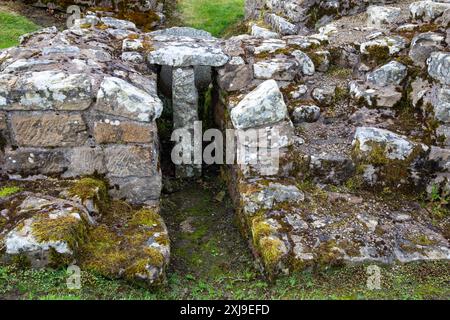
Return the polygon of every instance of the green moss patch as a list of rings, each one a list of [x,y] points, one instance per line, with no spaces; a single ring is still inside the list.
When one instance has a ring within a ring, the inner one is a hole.
[[[1,188],[0,189],[0,198],[4,198],[10,196],[19,192],[22,190],[20,187],[12,186],[6,186]]]

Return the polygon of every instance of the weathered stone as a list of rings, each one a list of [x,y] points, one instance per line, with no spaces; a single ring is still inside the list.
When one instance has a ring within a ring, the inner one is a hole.
[[[113,187],[110,191],[111,196],[118,199],[127,199],[128,202],[135,204],[140,204],[159,199],[162,187],[162,180],[160,174],[155,174],[154,176],[148,177],[127,177],[123,178],[111,176],[108,176],[109,182]]]
[[[105,119],[99,121],[95,121],[93,129],[95,141],[100,144],[117,143],[151,143],[157,139],[157,130],[156,125],[154,122],[147,124],[136,122]]]
[[[83,145],[86,141],[88,136],[87,128],[80,114],[75,114],[51,114],[46,113],[42,114],[29,114],[17,113],[12,115],[11,120],[11,125],[16,143],[20,146],[25,147],[33,146],[36,147],[63,147]]]
[[[104,151],[105,157],[105,164],[110,177],[124,178],[127,177],[153,177],[157,171],[157,168],[159,159],[156,146],[132,146],[116,145],[105,147]]]
[[[311,94],[313,98],[320,106],[324,106],[331,105],[334,101],[335,94],[336,88],[335,86],[331,86],[327,85],[328,86],[318,87],[314,88]]]
[[[281,36],[278,35],[278,33],[274,32],[262,27],[260,27],[255,24],[251,26],[251,35],[254,37],[266,39],[277,39]]]
[[[0,85],[8,89],[4,91],[0,90],[0,107],[7,110],[45,110],[49,109],[64,110],[84,110],[88,108],[92,101],[92,85],[90,77],[85,74],[69,74],[59,71],[26,72],[13,82],[11,78],[6,75],[0,76]]]
[[[377,86],[383,87],[390,85],[399,85],[403,81],[407,74],[407,69],[404,65],[400,63],[395,61],[391,61],[391,62],[378,68],[367,75],[367,81]]]
[[[214,39],[214,37],[209,32],[189,27],[174,27],[170,28],[162,29],[150,32],[149,35],[154,37],[157,36],[162,36],[183,37],[187,37],[197,39]]]
[[[205,40],[200,43],[196,42],[194,38],[183,38],[155,36],[153,44],[156,48],[148,54],[148,61],[150,64],[165,65],[177,67],[195,66],[195,65],[219,67],[225,65],[229,60],[228,56],[224,54],[222,50],[219,46],[216,41],[209,40]]]
[[[252,148],[256,150],[256,148],[279,149],[288,147],[292,145],[294,140],[294,127],[291,121],[284,121],[258,129],[251,128],[247,130],[235,130],[237,148],[241,147],[244,148]]]
[[[22,71],[28,71],[33,68],[43,66],[47,66],[52,64],[56,62],[55,61],[46,59],[45,60],[39,59],[19,59],[10,64],[7,64],[5,68],[3,69],[3,73],[16,73]]]
[[[440,121],[446,123],[450,123],[450,87],[445,87],[441,88],[436,88],[436,92],[434,97],[432,98],[432,102],[434,114],[435,118]]]
[[[145,60],[145,59],[142,54],[141,54],[137,52],[123,52],[121,58],[124,61],[139,64],[143,63]]]
[[[100,89],[97,95],[97,102],[94,108],[107,114],[125,117],[134,120],[144,122],[151,122],[160,117],[163,108],[161,100],[157,97],[150,94],[142,90],[119,78],[113,77],[106,77],[101,84]]]
[[[73,148],[67,151],[67,156],[68,162],[67,171],[64,172],[63,177],[78,177],[96,174],[106,174],[107,172],[105,164],[105,159],[103,149],[98,147],[94,148],[90,147],[76,147],[78,148]]]
[[[274,30],[282,35],[291,35],[296,34],[298,30],[297,26],[289,22],[289,21],[282,17],[275,14],[269,13],[264,15],[264,18],[265,22],[271,26],[273,30]]]
[[[446,125],[440,125],[436,130],[436,135],[441,142],[442,142],[444,146],[450,146],[450,126]]]
[[[431,86],[430,82],[419,77],[418,77],[411,82],[411,86],[412,90],[410,96],[412,102],[414,106],[426,105],[429,103],[431,103],[430,99],[429,94],[431,91]]]
[[[252,215],[256,213],[262,209],[269,209],[273,208],[276,204],[285,203],[289,203],[292,205],[294,205],[304,201],[304,194],[294,185],[287,185],[275,182],[270,182],[268,186],[264,187],[256,182],[256,186],[261,190],[256,192],[246,193],[242,195],[245,203],[244,210],[246,215]]]
[[[32,266],[36,268],[50,266],[57,267],[65,262],[68,264],[74,259],[79,248],[86,239],[86,234],[87,228],[92,221],[87,211],[78,206],[74,203],[67,201],[58,199],[40,198],[29,196],[23,201],[18,210],[17,215],[27,214],[32,216],[26,219],[7,234],[4,240],[6,256],[24,255],[28,259]],[[52,224],[58,226],[57,228],[52,228]]]
[[[298,73],[298,65],[295,60],[289,59],[272,59],[258,62],[253,65],[254,73],[254,78],[259,79],[265,80],[272,79],[282,81],[292,81]]]
[[[316,62],[315,69],[320,72],[325,72],[329,69],[331,56],[330,52],[325,50],[319,50],[321,51],[316,51],[313,53],[315,56],[317,61]]]
[[[428,67],[428,72],[431,77],[440,82],[447,85],[450,85],[450,53],[444,52],[433,52],[430,56],[427,61]]]
[[[399,18],[401,14],[401,9],[396,7],[382,6],[370,6],[367,10],[368,19],[367,22],[367,26],[370,27],[380,28],[386,25],[388,26],[396,22]]]
[[[42,48],[42,55],[45,56],[59,55],[70,56],[75,56],[79,55],[81,49],[76,46],[66,45],[59,45],[57,46],[51,46]]]
[[[129,21],[121,20],[115,18],[109,17],[102,17],[101,20],[102,23],[111,28],[120,29],[136,30],[136,25],[133,23]]]
[[[369,49],[372,47],[384,47],[388,48],[390,55],[394,55],[398,53],[405,48],[406,48],[406,39],[400,36],[392,36],[390,37],[384,37],[362,43],[361,42],[360,48],[360,52],[364,54],[370,54]]]
[[[308,91],[308,87],[305,85],[301,85],[296,88],[298,89],[296,89],[290,93],[292,99],[298,99],[305,95]]]
[[[419,152],[426,151],[429,147],[410,141],[405,137],[384,129],[369,127],[358,127],[355,134],[354,144],[359,155],[365,154],[369,157],[371,153],[377,145],[383,150],[383,156],[387,159],[393,160],[410,161],[410,156],[417,156],[416,152],[419,150]]]
[[[244,129],[273,124],[287,118],[287,108],[284,102],[283,97],[275,80],[267,80],[260,85],[241,100],[238,105],[231,110],[231,119],[233,124],[236,129]]]
[[[279,50],[284,49],[288,46],[284,40],[276,39],[265,39],[258,45],[254,47],[254,54],[258,55],[261,54],[270,53],[274,53]]]
[[[122,44],[122,51],[138,51],[144,49],[144,44],[143,40],[137,39],[125,39]]]
[[[315,66],[313,62],[308,55],[303,52],[299,50],[292,52],[293,57],[294,56],[300,67],[300,69],[303,75],[313,75],[315,72]]]
[[[198,93],[195,84],[195,73],[193,68],[176,68],[173,72],[172,92],[173,102],[173,110],[174,128],[180,128],[194,124],[194,121],[198,121]]]
[[[386,107],[390,108],[400,101],[402,97],[402,92],[398,91],[395,86],[388,86],[380,88],[371,88],[363,85],[355,81],[351,81],[349,84],[349,89],[351,97],[361,104],[362,103],[368,106]]]
[[[37,174],[50,175],[59,175],[66,171],[69,164],[66,154],[63,150],[53,150],[49,149],[45,150],[39,149],[26,149],[9,150],[5,152],[4,161],[4,171],[11,174],[18,174],[22,176],[39,175]]]
[[[294,123],[310,122],[314,122],[317,121],[320,117],[321,112],[319,107],[318,107],[314,105],[304,105],[295,108],[292,115]]]
[[[427,33],[422,33],[414,37],[411,42],[411,48],[409,52],[409,57],[413,60],[416,65],[422,66],[426,66],[426,60],[428,59],[432,52],[442,50],[442,44],[444,40],[444,37],[437,33],[431,32],[425,32]]]
[[[449,149],[433,146],[431,146],[430,151],[430,152],[427,158],[427,162],[429,162],[434,171],[437,171],[450,172],[450,151]]]
[[[409,7],[412,18],[427,21],[431,21],[437,18],[443,14],[446,10],[450,9],[450,3],[446,3],[434,1],[419,1],[411,3]]]
[[[218,70],[218,74],[217,81],[220,88],[226,91],[237,91],[242,89],[246,87],[250,84],[253,79],[253,70],[251,65],[245,64],[244,60],[240,57],[232,58],[228,64]]]

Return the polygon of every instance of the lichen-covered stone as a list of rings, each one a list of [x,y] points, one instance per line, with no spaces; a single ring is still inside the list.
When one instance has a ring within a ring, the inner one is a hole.
[[[427,61],[428,67],[428,72],[431,77],[436,80],[446,85],[450,85],[450,53],[444,52],[433,52],[430,56]]]
[[[273,124],[287,118],[287,109],[280,91],[277,84],[274,80],[267,80],[260,85],[241,100],[238,105],[231,110],[231,119],[235,128],[238,129],[244,129]]]
[[[375,85],[383,87],[390,85],[399,85],[405,78],[407,74],[407,68],[402,64],[393,60],[392,62],[382,66],[371,72],[367,76],[367,81]]]
[[[388,26],[393,23],[397,21],[401,14],[401,9],[396,7],[382,6],[369,6],[367,10],[367,17],[368,15],[367,24],[368,27],[380,28],[386,25]]]
[[[160,117],[163,108],[162,103],[158,97],[153,96],[141,89],[136,87],[125,81],[119,78],[113,77],[106,77],[101,84],[97,97],[96,109],[107,114],[125,117],[134,120],[144,122],[150,122]]]
[[[87,210],[69,201],[49,197],[27,196],[23,201],[18,208],[15,215],[20,216],[29,216],[8,232],[4,239],[5,249],[5,253],[8,258],[19,255],[23,256],[30,262],[33,267],[44,267],[48,266],[57,267],[66,264],[70,264],[76,257],[81,245],[86,241],[87,231],[89,227],[93,222]]]

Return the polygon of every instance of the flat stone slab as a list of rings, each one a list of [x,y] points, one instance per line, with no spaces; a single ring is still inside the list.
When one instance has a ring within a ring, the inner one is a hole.
[[[222,50],[217,40],[197,39],[187,37],[167,36],[156,36],[152,38],[154,50],[147,55],[148,63],[153,64],[179,67],[192,66],[204,66],[219,67],[224,65],[228,62],[229,58]]]

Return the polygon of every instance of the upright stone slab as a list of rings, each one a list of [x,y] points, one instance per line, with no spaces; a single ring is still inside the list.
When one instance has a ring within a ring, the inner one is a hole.
[[[174,129],[188,129],[193,137],[193,128],[194,122],[199,120],[198,113],[198,93],[195,84],[195,72],[193,67],[182,67],[173,69],[172,95],[173,99],[173,117]],[[191,164],[193,165],[176,165],[176,177],[191,177],[201,174],[201,164],[199,165]],[[192,150],[191,159],[194,159],[193,154],[194,149],[193,140],[189,141],[190,145],[186,149]]]

